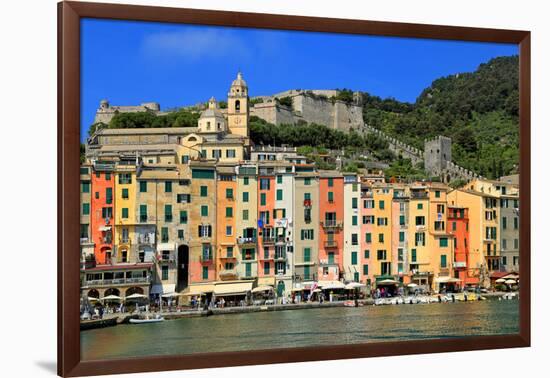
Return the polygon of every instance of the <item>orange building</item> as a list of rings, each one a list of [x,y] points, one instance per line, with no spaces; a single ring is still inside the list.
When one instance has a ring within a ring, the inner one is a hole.
[[[236,267],[237,260],[236,251],[236,205],[235,198],[237,191],[237,184],[235,171],[234,167],[227,166],[217,167],[217,204],[216,208],[217,214],[216,230],[217,238],[217,254],[216,269],[218,280],[234,280],[238,278]]]
[[[115,202],[114,189],[115,182],[114,179],[114,163],[98,163],[94,165],[94,171],[91,177],[92,192],[91,199],[91,208],[92,210],[90,216],[92,242],[95,244],[94,253],[96,264],[112,264],[111,259],[113,255],[113,242],[115,234],[113,218]]]
[[[258,178],[258,227],[259,231],[258,244],[258,274],[259,280],[263,283],[272,282],[266,278],[274,277],[275,273],[274,259],[275,247],[275,240],[276,238],[274,225],[275,195],[275,176],[271,175],[260,175]]]
[[[343,259],[342,252],[344,248],[343,222],[344,216],[344,178],[338,171],[320,171],[319,197],[320,221],[321,226],[319,230],[320,235],[319,240],[319,280],[338,280],[343,270]]]
[[[460,284],[464,286],[479,284],[479,278],[477,272],[476,261],[469,256],[469,238],[469,227],[468,208],[457,206],[448,206],[447,227],[448,234],[452,234],[454,246],[454,270],[455,278],[460,279]]]

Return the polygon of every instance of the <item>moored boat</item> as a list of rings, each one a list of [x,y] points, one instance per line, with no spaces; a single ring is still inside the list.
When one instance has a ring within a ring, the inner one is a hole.
[[[164,318],[160,316],[158,316],[154,318],[148,318],[130,319],[129,322],[133,324],[139,324],[152,323],[156,323],[164,321]]]

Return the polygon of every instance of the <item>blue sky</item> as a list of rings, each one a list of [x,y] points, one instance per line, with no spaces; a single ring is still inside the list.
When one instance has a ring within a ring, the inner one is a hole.
[[[81,26],[81,78],[82,82],[81,107],[81,128],[83,138],[93,121],[94,115],[101,99],[108,99],[112,105],[133,105],[145,102],[159,102],[162,109],[205,102],[212,96],[225,101],[229,85],[240,69],[249,86],[250,96],[266,95],[289,89],[324,89],[347,88],[364,91],[383,97],[393,97],[399,100],[412,102],[436,78],[451,74],[475,70],[479,64],[497,56],[518,54],[518,47],[513,45],[348,35],[167,24],[90,19],[83,19]]]

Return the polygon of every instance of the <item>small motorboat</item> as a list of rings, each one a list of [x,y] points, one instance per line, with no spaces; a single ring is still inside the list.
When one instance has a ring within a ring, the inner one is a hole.
[[[164,318],[159,315],[155,316],[157,317],[152,318],[146,317],[147,318],[131,319],[128,321],[133,324],[141,324],[152,323],[156,323],[164,321]]]

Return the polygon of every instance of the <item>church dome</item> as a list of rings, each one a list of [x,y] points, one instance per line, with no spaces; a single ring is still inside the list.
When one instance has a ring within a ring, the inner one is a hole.
[[[245,80],[242,77],[242,73],[239,71],[237,75],[237,78],[233,81],[231,86],[233,87],[237,86],[247,88],[247,84]]]

